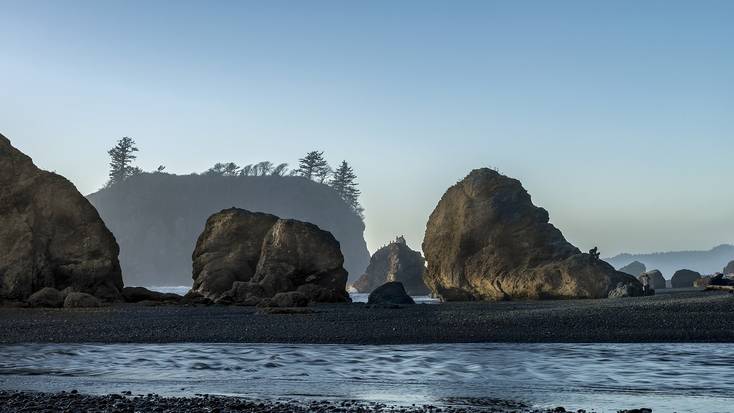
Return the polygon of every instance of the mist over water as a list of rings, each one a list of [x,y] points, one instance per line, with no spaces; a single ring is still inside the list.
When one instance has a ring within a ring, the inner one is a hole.
[[[0,386],[4,388],[33,389],[41,391],[77,390],[87,393],[105,393],[129,390],[135,393],[189,396],[195,393],[221,394],[270,399],[342,398],[401,403],[441,403],[448,400],[476,398],[497,398],[519,400],[536,406],[596,409],[599,413],[624,408],[651,407],[658,411],[697,412],[727,412],[734,403],[734,379],[730,373],[734,360],[733,346],[726,344],[450,344],[375,346],[341,345],[237,344],[105,345],[25,344],[0,346]]]

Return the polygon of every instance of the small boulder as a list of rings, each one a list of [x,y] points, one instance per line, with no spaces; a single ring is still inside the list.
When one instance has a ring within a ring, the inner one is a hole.
[[[65,297],[64,293],[54,288],[49,287],[45,287],[30,296],[27,301],[31,307],[38,307],[59,308],[63,306]]]
[[[694,286],[694,282],[698,279],[701,278],[701,274],[695,271],[685,269],[676,271],[671,279],[671,288],[689,288]]]
[[[86,308],[101,307],[101,301],[95,297],[89,294],[80,292],[70,292],[66,297],[63,304],[64,308]]]
[[[368,296],[368,305],[406,305],[415,304],[414,300],[407,294],[403,285],[401,282],[388,282],[377,288]]]
[[[614,289],[609,292],[608,298],[620,298],[641,296],[644,295],[641,287],[639,284],[627,283],[620,282]]]
[[[286,292],[278,293],[271,298],[270,298],[268,306],[273,307],[279,307],[283,308],[294,307],[304,307],[308,306],[309,302],[308,298],[300,292],[295,291]]]

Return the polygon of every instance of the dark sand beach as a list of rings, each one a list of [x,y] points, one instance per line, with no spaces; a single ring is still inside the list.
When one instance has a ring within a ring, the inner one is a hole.
[[[0,308],[0,343],[173,343],[177,342],[306,343],[397,344],[471,342],[734,342],[734,318],[727,316],[734,312],[734,296],[728,293],[681,290],[664,292],[652,297],[593,300],[474,302],[405,306],[401,308],[370,308],[363,304],[316,305],[303,314],[273,314],[254,307],[199,306],[148,306],[140,304],[123,304],[91,309],[46,309]]]

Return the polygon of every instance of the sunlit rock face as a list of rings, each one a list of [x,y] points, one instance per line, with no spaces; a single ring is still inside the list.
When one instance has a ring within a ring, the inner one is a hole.
[[[118,256],[119,248],[113,235],[106,227],[95,209],[77,190],[73,184],[60,175],[42,170],[36,167],[30,158],[12,146],[10,140],[0,134],[0,299],[24,300],[45,287],[88,293],[103,299],[117,299],[123,286]]]
[[[331,234],[312,224],[290,219],[281,219],[273,215],[231,208],[210,216],[198,240],[193,255],[193,286],[192,291],[217,302],[256,305],[281,293],[295,291],[301,293],[311,302],[349,302],[349,297],[346,291],[347,272],[343,267],[344,261],[339,244]]]
[[[423,247],[428,266],[424,280],[433,293],[447,300],[495,300],[517,298],[539,299],[560,298],[604,298],[621,283],[634,285],[633,291],[641,291],[640,284],[634,277],[617,271],[610,265],[603,261],[582,253],[565,239],[560,231],[550,223],[547,211],[532,204],[530,196],[518,181],[490,169],[476,169],[445,193],[432,213],[427,224]]]
[[[361,293],[368,293],[388,282],[401,282],[409,295],[428,295],[430,291],[422,280],[425,270],[425,261],[420,252],[412,250],[407,244],[403,237],[398,237],[396,240],[376,251],[371,258],[367,271],[351,286]]]

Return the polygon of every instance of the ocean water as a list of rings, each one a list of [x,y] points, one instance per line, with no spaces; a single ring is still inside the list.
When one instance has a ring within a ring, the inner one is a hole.
[[[217,344],[116,344],[112,345],[30,344],[0,346],[0,388],[42,391],[78,390],[85,393],[101,394],[129,390],[135,393],[187,396],[202,393],[285,400],[330,399],[355,399],[403,404],[422,403],[449,404],[456,400],[495,398],[522,401],[534,406],[593,409],[597,412],[614,412],[624,408],[651,407],[656,412],[733,412],[734,405],[734,346],[727,344],[648,344],[441,344],[373,346],[339,345]]]
[[[181,295],[185,295],[189,290],[191,286],[146,286],[149,290],[158,291],[164,293],[173,293]],[[418,304],[436,304],[440,301],[429,296],[413,296],[414,301]],[[353,302],[367,302],[368,296],[370,294],[349,292]]]

